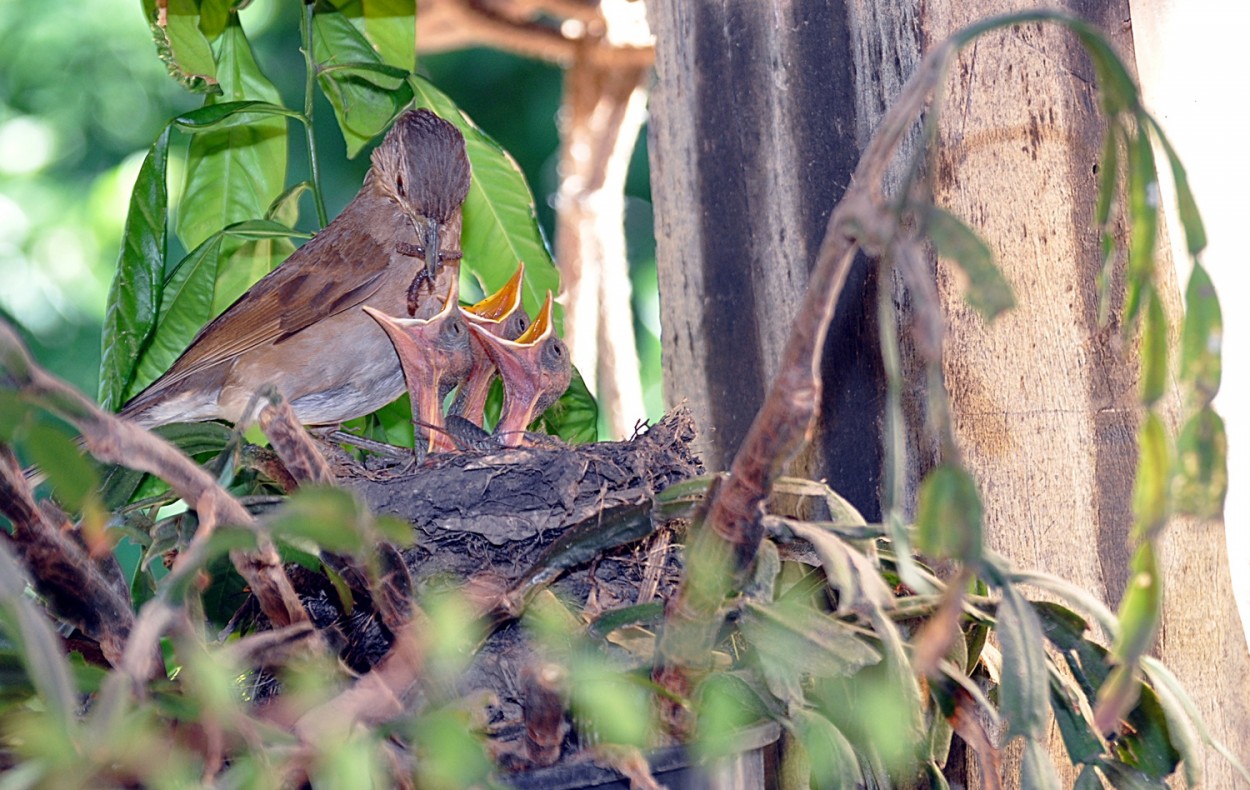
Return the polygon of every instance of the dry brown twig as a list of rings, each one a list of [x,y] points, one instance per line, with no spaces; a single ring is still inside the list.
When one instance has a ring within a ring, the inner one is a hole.
[[[735,457],[729,475],[709,492],[702,527],[691,539],[687,558],[703,557],[709,566],[726,572],[707,575],[687,573],[677,594],[668,602],[654,676],[666,689],[681,698],[689,697],[720,626],[719,608],[726,590],[739,587],[748,575],[763,537],[762,506],[785,463],[811,438],[821,397],[820,356],[828,326],[855,255],[860,250],[881,256],[896,233],[897,216],[884,194],[884,180],[897,147],[925,109],[956,45],[948,41],[927,54],[881,123],[860,160],[849,188],[832,212],[804,300],[797,313],[776,379]],[[694,723],[688,708],[666,703],[661,711],[666,724],[678,734],[689,734]]]

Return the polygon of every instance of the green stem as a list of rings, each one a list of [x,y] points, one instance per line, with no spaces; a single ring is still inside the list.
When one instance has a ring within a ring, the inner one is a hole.
[[[309,162],[311,187],[320,227],[324,227],[328,222],[321,184],[313,122],[314,116],[316,65],[313,54],[312,37],[312,22],[314,11],[314,3],[306,2],[302,14],[300,30],[306,71],[304,115],[303,119],[305,130]]]

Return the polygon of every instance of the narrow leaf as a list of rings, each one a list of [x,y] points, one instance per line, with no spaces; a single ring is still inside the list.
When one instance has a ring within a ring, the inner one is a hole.
[[[1143,323],[1141,349],[1141,396],[1143,404],[1150,406],[1157,402],[1164,394],[1168,381],[1168,324],[1160,298],[1153,288],[1145,294],[1146,310]]]
[[[1025,742],[1020,775],[1020,786],[1022,790],[1061,790],[1062,784],[1044,742],[1039,738],[1029,737]]]
[[[968,278],[968,287],[964,298],[988,322],[1004,311],[1014,307],[1015,301],[1011,288],[994,262],[991,250],[980,237],[959,219],[936,206],[931,206],[925,218],[925,231],[932,241],[939,255],[956,263]]]
[[[1119,664],[1133,664],[1150,649],[1154,642],[1161,618],[1162,586],[1153,545],[1147,541],[1138,546],[1131,560],[1130,569],[1132,574],[1119,610],[1120,633],[1112,648],[1112,654]]]
[[[168,196],[166,182],[168,132],[166,128],[153,144],[141,166],[131,197],[117,269],[109,292],[103,329],[99,397],[102,409],[116,409],[124,402],[133,385],[138,359],[156,325],[163,290],[167,232]]]
[[[1042,628],[1036,612],[1011,583],[1001,587],[1003,597],[997,613],[997,631],[1002,650],[1003,666],[999,692],[1002,715],[1008,720],[1008,736],[1022,735],[1031,739],[1045,738],[1049,707],[1049,679]]]
[[[943,463],[929,472],[920,488],[916,522],[918,549],[932,556],[973,562],[980,558],[982,539],[982,506],[975,483],[966,470],[949,463]]]
[[[254,116],[279,116],[302,119],[302,114],[277,104],[265,101],[249,100],[240,100],[212,103],[182,114],[176,117],[173,122],[181,131],[193,133],[203,132],[236,126],[243,126],[254,121]]]
[[[1152,150],[1144,129],[1138,128],[1136,135],[1128,135],[1128,203],[1130,228],[1128,262],[1129,294],[1125,314],[1125,326],[1132,326],[1139,312],[1143,290],[1149,288],[1153,277],[1159,201],[1158,186]]]
[[[1186,235],[1187,249],[1191,256],[1197,256],[1206,247],[1207,241],[1205,229],[1183,165],[1168,139],[1157,122],[1151,117],[1147,117],[1156,138],[1161,144],[1169,161],[1177,194],[1179,218]]]
[[[1227,437],[1222,419],[1209,405],[1185,422],[1178,438],[1172,485],[1173,506],[1176,512],[1208,519],[1218,519],[1223,516],[1224,504],[1228,490]]]
[[[64,733],[74,723],[74,712],[79,706],[71,681],[69,668],[65,660],[60,641],[45,615],[26,594],[27,580],[26,573],[11,553],[8,542],[0,542],[0,621],[5,639],[18,648],[28,676],[38,692],[40,707],[52,716]]]
[[[1133,493],[1133,507],[1134,517],[1133,534],[1136,539],[1148,539],[1164,526],[1169,513],[1169,495],[1171,460],[1166,430],[1160,417],[1155,412],[1148,412],[1140,428],[1138,438],[1138,461]]]
[[[1181,341],[1180,374],[1183,382],[1193,389],[1194,406],[1207,405],[1219,390],[1221,379],[1222,313],[1218,297],[1208,274],[1200,263],[1195,262],[1186,290],[1184,323]]]
[[[471,187],[463,208],[462,270],[478,278],[484,293],[493,293],[505,284],[515,271],[518,261],[525,262],[524,307],[531,314],[537,314],[548,290],[559,292],[559,276],[538,225],[532,195],[519,168],[509,155],[460,111],[450,99],[424,79],[415,76],[410,79],[418,106],[430,109],[459,128],[465,136],[468,155],[472,166]],[[556,313],[557,325],[562,326],[562,309],[557,305]]]

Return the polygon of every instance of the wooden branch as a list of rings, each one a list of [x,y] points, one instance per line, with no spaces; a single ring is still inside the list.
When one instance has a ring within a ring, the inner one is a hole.
[[[199,526],[187,549],[175,562],[170,574],[175,576],[194,571],[217,525],[227,523],[256,530],[254,517],[207,473],[168,442],[134,424],[100,410],[93,402],[35,364],[9,323],[0,320],[0,369],[4,375],[3,383],[73,424],[81,433],[86,448],[99,460],[150,473],[163,479],[199,515]],[[232,563],[248,583],[266,615],[277,628],[306,621],[308,616],[285,573],[275,548],[263,534],[258,534],[258,550],[250,552],[231,551]],[[131,639],[124,664],[147,669],[135,679],[150,675],[146,656],[162,631],[151,627],[171,621],[169,614],[151,614],[144,623],[145,611],[135,631],[152,640],[151,645]]]
[[[0,444],[0,510],[13,524],[13,535],[3,535],[24,565],[37,590],[46,600],[57,617],[73,625],[97,643],[105,659],[114,666],[120,666],[125,644],[135,623],[128,589],[112,555],[96,561],[76,539],[78,533],[54,507],[41,508],[33,498],[16,457],[8,446]]]

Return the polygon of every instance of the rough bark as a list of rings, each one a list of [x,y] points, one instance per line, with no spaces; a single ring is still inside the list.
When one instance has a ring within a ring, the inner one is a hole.
[[[1130,503],[1138,419],[1136,359],[1118,343],[1120,327],[1098,325],[1094,273],[1101,260],[1092,217],[1102,130],[1092,67],[1074,38],[1055,27],[1030,25],[985,38],[962,53],[947,86],[934,183],[938,201],[987,238],[1021,305],[990,327],[964,306],[958,281],[944,264],[935,268],[950,330],[943,359],[957,438],[984,497],[987,541],[1020,565],[1057,574],[1117,605],[1128,578]],[[657,81],[652,98],[651,149],[665,360],[665,395],[672,403],[685,397],[709,431],[705,453],[712,467],[726,468],[773,374],[782,340],[825,221],[873,128],[925,48],[977,18],[1027,7],[1016,2],[773,2],[764,4],[656,2],[651,9],[657,40]],[[1250,665],[1233,608],[1222,538],[1217,529],[1175,523],[1165,541],[1168,599],[1157,653],[1188,683],[1214,734],[1243,756],[1250,725]],[[803,462],[870,515],[879,513],[879,413],[883,386],[873,325],[877,286],[861,265],[838,306],[822,367],[826,389],[819,449]],[[1069,2],[1068,6],[1100,26],[1130,62],[1133,54],[1127,0]],[[922,419],[923,380],[912,374],[907,393],[911,491],[933,458]],[[1209,786],[1235,786],[1230,768],[1211,751],[1206,766]],[[907,331],[907,301],[893,281],[891,287]],[[915,349],[904,348],[905,368],[916,374]],[[1014,782],[1020,768],[1008,762],[1005,776]],[[1056,737],[1056,763],[1067,762]]]

